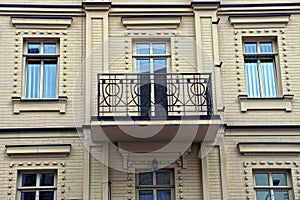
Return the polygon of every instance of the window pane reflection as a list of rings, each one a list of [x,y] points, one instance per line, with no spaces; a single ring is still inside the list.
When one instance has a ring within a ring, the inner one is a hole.
[[[36,174],[23,174],[22,177],[22,187],[25,187],[36,186]]]
[[[269,174],[267,173],[256,173],[255,176],[255,182],[256,184],[254,185],[259,186],[267,186],[271,185],[269,183]]]

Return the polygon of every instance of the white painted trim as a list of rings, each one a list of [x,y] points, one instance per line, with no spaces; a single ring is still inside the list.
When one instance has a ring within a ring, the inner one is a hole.
[[[60,155],[67,156],[70,154],[71,150],[71,145],[7,145],[6,148],[6,154],[7,154],[12,157],[21,157],[26,156],[24,157],[42,155],[46,154],[50,154],[54,156],[57,155],[62,156]]]
[[[67,29],[70,25],[71,27],[72,19],[73,18],[57,18],[53,17],[49,18],[38,18],[38,15],[36,18],[22,17],[14,18],[13,16],[11,19],[11,23],[17,28],[24,28],[28,29],[32,28],[51,29]]]
[[[286,15],[282,16],[278,15],[280,16],[238,16],[240,17],[235,16],[231,16],[229,17],[229,21],[234,27],[235,28],[259,28],[257,27],[266,28],[284,28],[287,24],[289,21],[289,19],[290,17]]]
[[[39,99],[21,100],[21,98],[14,98],[12,99],[13,107],[13,112],[14,114],[18,114],[21,112],[33,112],[42,111],[46,112],[53,111],[57,111],[63,114],[66,112],[67,98],[51,99]]]
[[[181,21],[181,17],[177,16],[164,17],[149,17],[145,16],[143,17],[123,17],[122,20],[123,25],[127,28],[125,29],[175,29],[179,26]]]
[[[287,112],[291,112],[292,110],[292,105],[293,95],[286,95],[281,98],[249,98],[246,96],[242,95],[240,96],[239,97],[240,105],[240,109],[242,112],[246,112],[249,110],[284,110]]]
[[[263,143],[238,143],[237,147],[240,153],[246,155],[269,155],[274,154],[274,155],[278,154],[293,155],[297,154],[298,156],[300,153],[300,143],[265,143],[261,142]]]

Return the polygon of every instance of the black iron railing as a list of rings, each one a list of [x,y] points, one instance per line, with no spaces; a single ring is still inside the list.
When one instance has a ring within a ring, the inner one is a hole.
[[[211,116],[213,113],[211,74],[189,73],[138,73],[122,74],[106,73],[104,74],[98,74],[98,118],[105,117],[124,117],[159,118],[182,116]]]

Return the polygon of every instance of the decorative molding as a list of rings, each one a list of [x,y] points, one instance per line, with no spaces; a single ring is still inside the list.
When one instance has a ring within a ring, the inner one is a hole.
[[[287,112],[291,112],[292,110],[292,102],[294,95],[284,95],[283,97],[275,98],[248,98],[247,95],[239,95],[240,107],[240,108],[242,112],[246,112],[249,110],[284,110]]]
[[[65,166],[66,168],[66,162],[55,161],[51,162],[45,161],[42,162],[38,161],[34,162],[28,161],[22,161],[18,162],[10,162],[9,166],[8,177],[9,182],[8,185],[8,189],[7,196],[8,194],[8,199],[15,199],[14,195],[16,190],[13,186],[17,186],[17,180],[18,170],[22,171],[25,170],[32,170],[30,171],[39,170],[57,170],[57,199],[63,200],[67,199],[65,197],[66,189],[68,185],[66,181],[66,174],[67,172]]]
[[[59,97],[59,99],[21,99],[21,97],[14,97],[12,98],[13,106],[13,112],[14,114],[18,114],[21,112],[27,112],[46,111],[57,111],[63,114],[66,112],[67,98],[68,97]]]
[[[5,145],[6,150],[6,154],[7,154],[11,157],[35,157],[39,156],[56,157],[65,157],[69,155],[71,151],[71,144],[48,144],[50,145],[44,144],[40,144],[42,145]],[[46,164],[49,165],[49,164],[50,163]]]
[[[255,199],[254,183],[253,176],[253,170],[259,170],[261,169],[266,170],[270,170],[275,169],[273,170],[283,169],[287,169],[291,170],[291,177],[293,180],[291,181],[293,185],[292,187],[293,189],[296,185],[300,185],[300,181],[299,170],[298,171],[299,166],[299,162],[297,161],[292,161],[284,160],[286,161],[279,160],[275,161],[271,159],[267,161],[263,160],[251,161],[247,161],[243,162],[244,171],[244,176],[241,176],[243,179],[245,190],[245,199],[248,200]],[[299,199],[299,193],[295,193],[295,199]]]
[[[13,98],[18,98],[25,91],[21,91],[23,86],[22,79],[24,76],[25,69],[23,61],[23,43],[24,39],[28,39],[32,38],[39,39],[48,38],[59,39],[60,47],[60,51],[59,76],[59,96],[67,96],[67,77],[68,75],[67,70],[68,48],[67,38],[68,32],[65,30],[16,30],[15,35],[15,53],[14,70],[13,83],[12,88],[13,86],[13,92],[12,94]]]
[[[144,16],[142,17],[122,17],[122,22],[126,29],[142,29],[146,30],[151,29],[175,29],[179,26],[181,21],[181,17],[179,16],[173,16],[167,17],[161,16],[157,17],[151,16]]]
[[[31,16],[33,17],[25,16],[14,16],[12,17],[11,18],[11,22],[15,28],[20,29],[22,28],[25,29],[66,29],[70,26],[71,26],[72,21],[72,17],[68,17],[48,16]]]
[[[287,24],[289,22],[290,16],[288,15],[240,15],[236,16],[229,16],[228,20],[234,27],[235,28],[284,28]]]
[[[246,155],[277,155],[281,154],[288,155],[300,155],[300,143],[272,143],[264,142],[256,143],[252,143],[248,142],[250,143],[238,143],[237,147],[240,153]]]

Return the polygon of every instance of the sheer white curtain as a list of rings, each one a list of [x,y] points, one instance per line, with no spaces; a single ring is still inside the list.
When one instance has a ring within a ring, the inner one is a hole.
[[[275,75],[275,71],[273,62],[261,62],[261,68],[262,84],[264,92],[264,96],[267,97],[276,97],[277,95]]]
[[[40,86],[40,64],[36,63],[28,63],[27,74],[26,92],[26,98],[30,99],[33,98],[39,98]]]
[[[57,65],[53,63],[45,63],[44,65],[44,69],[43,86],[43,98],[56,98],[56,89],[57,79],[56,81],[57,75]]]
[[[256,62],[253,62],[245,61],[245,66],[246,78],[246,82],[248,94],[248,97],[260,97],[260,87],[259,82],[258,67]]]

